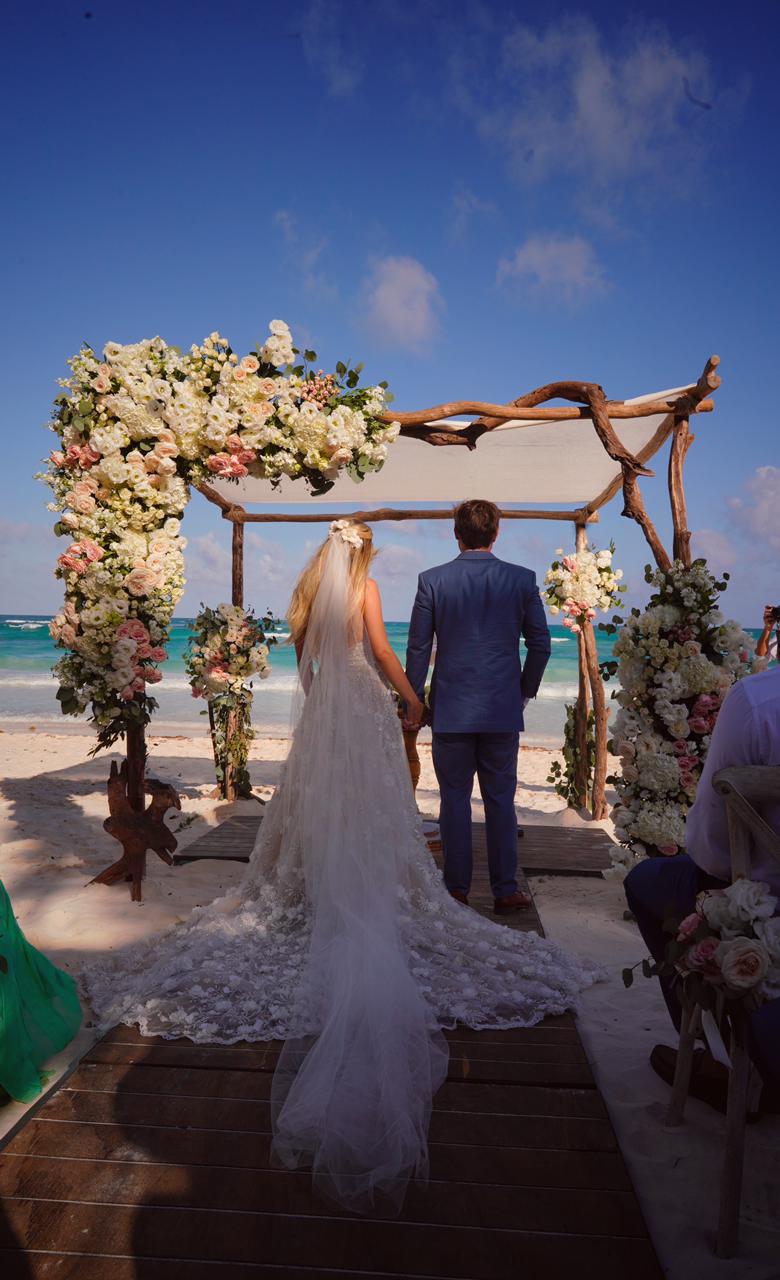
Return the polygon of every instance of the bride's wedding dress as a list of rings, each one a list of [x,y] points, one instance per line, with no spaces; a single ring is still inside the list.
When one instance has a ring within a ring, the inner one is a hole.
[[[389,690],[365,643],[350,636],[347,546],[334,537],[312,612],[301,664],[309,688],[278,789],[267,806],[250,862],[239,888],[204,907],[157,939],[91,968],[84,982],[102,1026],[136,1022],[143,1033],[216,1044],[276,1039],[285,1041],[273,1081],[272,1106],[275,1157],[287,1166],[311,1165],[317,1187],[351,1209],[375,1208],[377,1192],[400,1199],[410,1174],[426,1175],[427,1131],[433,1095],[446,1076],[448,1052],[440,1029],[461,1023],[473,1028],[525,1027],[572,1007],[579,991],[597,977],[593,970],[548,940],[492,923],[450,897],[427,848],[410,783],[400,727]]]

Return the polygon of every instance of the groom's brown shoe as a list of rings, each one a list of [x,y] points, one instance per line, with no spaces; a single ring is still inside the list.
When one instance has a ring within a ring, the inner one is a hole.
[[[468,896],[459,890],[451,889],[448,891],[452,897],[464,905],[468,906]]]
[[[532,908],[532,901],[530,895],[518,891],[513,894],[503,897],[494,899],[494,914],[501,914],[510,913],[520,910]]]

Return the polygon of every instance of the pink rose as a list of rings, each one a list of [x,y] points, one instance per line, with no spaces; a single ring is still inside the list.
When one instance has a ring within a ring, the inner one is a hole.
[[[129,685],[121,689],[120,697],[122,700],[129,701],[134,698],[134,689]]]
[[[688,743],[682,739],[678,739],[673,744],[673,751],[679,755],[685,755],[688,750]]]
[[[153,684],[160,682],[162,678],[162,673],[154,667],[142,667],[139,673],[140,678],[148,683]]]
[[[709,732],[711,728],[709,719],[697,716],[692,716],[688,722],[690,730],[699,735],[703,735]]]
[[[657,847],[660,853],[664,856],[675,856],[678,852],[678,844],[673,843],[662,845],[658,845]]]
[[[61,451],[57,450],[50,453],[50,459],[55,466],[59,469],[62,469],[65,465],[65,454]]]
[[[89,470],[95,464],[100,461],[101,454],[90,445],[87,445],[82,448],[80,461],[82,466],[85,470]]]
[[[720,970],[715,958],[720,942],[716,936],[708,936],[689,949],[678,963],[687,971],[700,972],[709,977],[719,976]]]
[[[233,454],[237,453],[243,450],[243,443],[240,437],[237,433],[233,433],[226,439],[226,446],[228,451]]]
[[[104,555],[102,548],[90,538],[83,538],[80,542],[81,549],[88,562],[92,563],[101,560]]]
[[[166,660],[167,654],[166,650],[161,646],[152,646],[149,651],[148,657],[156,662],[160,662]]]
[[[694,912],[684,918],[678,927],[677,942],[686,942],[690,940],[704,921],[702,916]]]
[[[149,637],[149,632],[143,623],[137,619],[128,619],[117,628],[116,635],[118,638],[129,637],[139,641],[148,641]]]

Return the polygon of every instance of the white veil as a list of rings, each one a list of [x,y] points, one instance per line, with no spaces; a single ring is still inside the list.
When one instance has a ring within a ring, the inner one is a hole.
[[[378,804],[377,772],[383,759],[377,723],[363,708],[351,671],[350,641],[362,630],[362,620],[352,621],[349,544],[338,530],[331,535],[320,584],[311,613],[300,666],[308,691],[298,728],[297,786],[286,787],[285,803],[295,807],[288,824],[299,830],[306,891],[313,921],[307,968],[295,1002],[300,1038],[285,1041],[272,1086],[273,1151],[285,1167],[312,1166],[315,1189],[355,1211],[398,1211],[410,1175],[427,1176],[427,1133],[433,1095],[447,1074],[447,1047],[411,970],[399,931],[399,891],[403,873],[393,828],[401,816]]]

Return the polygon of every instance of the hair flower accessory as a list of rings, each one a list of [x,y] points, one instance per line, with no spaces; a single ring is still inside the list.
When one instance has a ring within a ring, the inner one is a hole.
[[[329,535],[334,538],[340,536],[343,541],[357,549],[361,548],[363,540],[358,529],[354,523],[348,520],[342,519],[331,522],[329,531]]]

